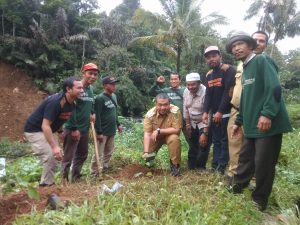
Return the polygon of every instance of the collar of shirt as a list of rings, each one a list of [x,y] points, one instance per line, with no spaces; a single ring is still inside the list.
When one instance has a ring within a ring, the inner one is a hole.
[[[251,53],[253,54],[248,55],[244,62],[243,63],[243,67],[245,67],[251,60],[252,59],[257,55],[255,53]]]

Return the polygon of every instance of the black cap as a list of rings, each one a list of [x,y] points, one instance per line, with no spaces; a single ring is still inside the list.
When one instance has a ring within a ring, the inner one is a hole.
[[[115,79],[117,78],[111,76],[107,76],[102,79],[102,83],[103,85],[108,84],[113,84],[118,82],[120,81]]]

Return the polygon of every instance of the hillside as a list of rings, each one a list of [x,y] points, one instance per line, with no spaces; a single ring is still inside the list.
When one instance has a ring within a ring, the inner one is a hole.
[[[32,79],[23,71],[15,66],[0,62],[0,88],[2,92],[2,95],[0,103],[0,138],[6,137],[13,141],[22,140],[23,138],[23,127],[26,120],[29,115],[33,110],[44,98],[44,94],[37,89],[33,84]]]

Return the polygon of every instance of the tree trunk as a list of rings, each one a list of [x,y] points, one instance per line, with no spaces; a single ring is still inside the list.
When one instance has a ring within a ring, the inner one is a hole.
[[[2,35],[3,37],[2,38],[4,39],[5,30],[4,23],[4,9],[2,9],[2,14],[1,18],[2,22]]]
[[[180,69],[180,61],[182,48],[179,46],[178,45],[177,51],[176,66],[177,67],[176,70],[178,71],[176,71],[179,75]]]
[[[16,24],[17,23],[13,22],[13,32],[12,35],[14,39],[15,37]]]

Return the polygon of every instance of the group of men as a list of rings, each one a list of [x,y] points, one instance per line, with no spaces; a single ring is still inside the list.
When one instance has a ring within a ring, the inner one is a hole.
[[[194,170],[205,171],[211,145],[213,145],[213,153],[211,170],[224,174],[229,163],[227,175],[231,191],[240,194],[254,176],[256,180],[256,185],[252,194],[252,198],[261,211],[265,209],[272,189],[276,165],[281,147],[282,134],[292,130],[281,94],[281,89],[277,73],[278,69],[274,61],[263,53],[268,41],[268,34],[259,31],[250,36],[242,31],[231,34],[225,49],[241,62],[236,69],[231,65],[223,63],[221,52],[217,46],[210,46],[205,49],[204,56],[207,64],[210,68],[206,75],[207,85],[204,85],[198,73],[190,73],[185,76],[186,88],[180,86],[181,76],[177,73],[170,73],[170,87],[164,88],[165,79],[162,75],[157,78],[156,84],[151,88],[150,92],[155,98],[156,105],[146,113],[144,120],[144,147],[143,158],[148,163],[152,162],[163,143],[168,146],[171,174],[175,176],[180,176],[181,152],[180,132],[182,131],[189,146],[188,155],[188,168]],[[40,186],[49,186],[54,184],[54,169],[61,160],[62,178],[67,181],[80,179],[81,175],[81,169],[88,156],[88,131],[91,123],[95,125],[97,144],[101,153],[102,168],[97,167],[97,157],[93,155],[90,170],[91,176],[100,176],[102,172],[107,170],[114,148],[114,137],[117,131],[122,132],[117,115],[117,100],[115,94],[117,80],[112,75],[102,79],[104,91],[94,99],[92,85],[96,80],[100,71],[94,63],[87,63],[82,70],[82,79],[71,77],[64,81],[63,92],[49,96],[30,116],[25,125],[25,136],[32,145],[34,153],[38,155],[43,165],[43,172],[41,177]],[[60,148],[53,134],[55,131],[62,132],[63,140],[63,149]],[[63,130],[59,129],[63,124]]]
[[[91,176],[100,177],[103,171],[107,170],[114,148],[114,138],[117,129],[122,133],[122,128],[118,122],[117,111],[117,100],[115,95],[116,85],[119,81],[112,76],[102,78],[103,92],[94,99],[93,89],[92,84],[97,80],[100,70],[94,63],[88,63],[83,66],[82,71],[82,79],[75,77],[66,78],[63,84],[63,92],[52,95],[46,98],[29,117],[25,124],[24,131],[25,136],[32,145],[33,153],[38,156],[43,166],[43,170],[40,182],[40,186],[50,186],[54,184],[54,176],[55,170],[61,160],[62,181],[75,181],[80,179],[82,167],[87,158],[88,154],[89,132],[90,124],[95,127],[98,148],[101,160],[100,168],[97,167],[97,163],[93,154],[90,170]],[[57,137],[53,134],[59,132],[63,143],[63,149],[60,148]]]
[[[278,77],[278,67],[272,59],[263,53],[268,43],[268,36],[265,32],[257,31],[251,36],[244,32],[234,32],[226,44],[226,51],[232,54],[240,62],[236,70],[233,66],[223,63],[221,52],[217,46],[210,46],[205,49],[204,54],[206,62],[210,69],[206,75],[207,85],[203,85],[199,73],[190,73],[186,75],[186,89],[180,86],[180,75],[176,73],[171,73],[170,78],[171,88],[162,88],[165,79],[161,76],[158,77],[156,85],[151,88],[151,93],[156,96],[156,106],[148,111],[144,120],[144,150],[143,157],[148,163],[153,160],[162,144],[167,144],[170,157],[171,175],[176,176],[180,175],[181,152],[180,131],[182,129],[189,147],[188,154],[188,169],[195,169],[201,172],[205,171],[210,147],[213,143],[212,170],[224,174],[229,162],[227,177],[229,190],[235,193],[241,193],[254,177],[256,184],[252,193],[252,200],[262,212],[266,209],[269,196],[271,192],[274,179],[276,165],[281,147],[282,134],[292,130],[282,96],[281,86]]]

